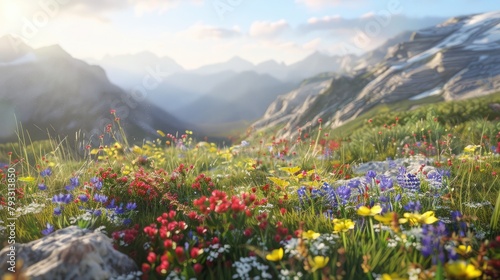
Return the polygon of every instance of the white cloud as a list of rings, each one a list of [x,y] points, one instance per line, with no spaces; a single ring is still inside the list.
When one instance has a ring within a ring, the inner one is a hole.
[[[241,30],[238,26],[234,26],[231,28],[223,28],[206,25],[198,23],[185,30],[178,33],[181,35],[186,35],[191,38],[199,40],[208,39],[226,39],[233,38],[241,36]]]
[[[270,38],[278,36],[283,33],[290,29],[290,27],[287,21],[283,19],[275,22],[265,21],[257,21],[252,24],[249,31],[250,35],[253,37]]]
[[[316,38],[312,40],[302,45],[305,50],[312,50],[314,51],[318,49],[322,41],[321,38]]]

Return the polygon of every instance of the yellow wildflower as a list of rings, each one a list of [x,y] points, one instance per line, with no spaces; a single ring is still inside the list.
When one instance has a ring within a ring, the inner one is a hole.
[[[303,232],[302,234],[302,238],[307,239],[315,239],[319,237],[320,235],[320,233],[317,233],[312,230],[308,230],[307,232]]]
[[[421,224],[431,224],[439,220],[434,216],[434,211],[428,211],[422,214],[416,213],[404,213],[404,218],[398,219],[401,224],[408,222],[409,222],[410,226],[415,226]]]
[[[463,256],[464,255],[468,254],[472,249],[470,245],[460,245],[456,248],[456,252],[461,255]]]
[[[374,219],[380,222],[385,225],[391,225],[392,222],[394,218],[395,212],[389,212],[383,215],[378,215],[374,216]]]
[[[290,183],[286,181],[276,177],[269,177],[269,181],[270,180],[277,185],[281,187],[287,187]]]
[[[475,266],[471,264],[467,264],[466,262],[462,261],[456,261],[458,262],[454,262],[446,264],[445,269],[448,277],[452,279],[474,279],[480,277],[483,273],[475,267]]]
[[[481,147],[480,145],[469,145],[464,148],[464,152],[469,153],[474,153],[477,149]]]
[[[315,256],[313,259],[310,255],[308,258],[308,262],[311,270],[311,272],[315,272],[316,270],[324,268],[328,263],[329,261],[329,257],[319,256]]]
[[[279,169],[283,171],[284,171],[291,175],[293,175],[301,170],[301,168],[297,166],[295,167],[285,167]]]
[[[371,208],[365,207],[367,206],[362,206],[357,210],[357,214],[361,216],[374,216],[381,213],[382,211],[382,207],[378,204],[376,205],[375,205]]]
[[[355,224],[351,219],[335,219],[333,220],[334,226],[334,233],[342,232],[346,232],[349,230],[354,228]]]
[[[17,180],[24,182],[34,182],[36,179],[35,178],[31,176],[26,176],[28,177],[21,177]]]
[[[279,261],[283,258],[284,252],[283,248],[281,248],[273,250],[270,254],[266,255],[266,259],[270,261]]]

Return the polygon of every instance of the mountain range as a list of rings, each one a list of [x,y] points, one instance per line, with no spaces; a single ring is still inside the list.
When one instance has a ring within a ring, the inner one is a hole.
[[[500,12],[492,12],[482,14],[452,18],[436,26],[407,34],[402,34],[400,39],[409,38],[396,43],[386,44],[360,58],[372,62],[364,66],[359,66],[349,74],[322,75],[312,79],[286,94],[279,96],[268,108],[263,117],[253,124],[253,128],[257,130],[271,129],[277,126],[289,128],[280,135],[286,138],[295,135],[298,128],[306,128],[317,123],[317,119],[322,118],[325,125],[335,128],[358,117],[378,104],[398,102],[404,100],[417,100],[431,96],[437,96],[446,101],[476,97],[492,93],[500,90]],[[369,56],[385,54],[383,59],[378,62]]]
[[[160,129],[167,132],[183,131],[189,126],[160,108],[142,99],[131,95],[109,81],[105,72],[101,67],[89,64],[74,58],[57,45],[33,49],[17,39],[9,36],[0,38],[0,109],[0,116],[2,120],[0,128],[0,141],[18,141],[15,133],[17,122],[21,122],[24,129],[28,130],[33,140],[46,138],[49,133],[53,136],[67,136],[74,137],[76,131],[86,132],[86,137],[97,137],[104,132],[105,126],[113,122],[113,118],[110,114],[110,109],[116,109],[121,118],[121,122],[127,132],[130,139],[140,141],[145,138],[157,137],[156,130]]]
[[[399,102],[403,100],[416,100],[436,95],[442,100],[464,99],[488,94],[500,89],[500,11],[484,14],[456,17],[430,28],[400,34],[377,48],[360,56],[351,55],[333,56],[317,52],[296,63],[288,65],[271,60],[255,65],[239,57],[235,57],[225,62],[209,65],[188,71],[168,57],[160,57],[148,52],[119,56],[107,56],[93,65],[73,57],[57,45],[34,49],[14,38],[7,36],[0,39],[0,141],[15,141],[16,121],[20,121],[34,139],[45,138],[48,133],[67,136],[81,130],[93,135],[101,134],[105,126],[112,121],[109,110],[115,108],[130,138],[139,141],[144,138],[157,137],[156,129],[168,132],[196,130],[200,136],[219,134],[231,128],[242,128],[252,122],[254,130],[265,130],[280,127],[289,128],[280,132],[282,136],[292,136],[300,128],[306,128],[322,117],[324,125],[336,128],[360,116],[378,104]]]

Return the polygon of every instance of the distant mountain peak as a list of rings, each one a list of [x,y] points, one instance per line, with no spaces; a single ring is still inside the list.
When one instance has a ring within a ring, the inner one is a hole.
[[[25,44],[22,40],[11,35],[6,35],[1,37],[0,38],[0,62],[9,62],[17,59],[24,56],[32,50],[32,48]]]

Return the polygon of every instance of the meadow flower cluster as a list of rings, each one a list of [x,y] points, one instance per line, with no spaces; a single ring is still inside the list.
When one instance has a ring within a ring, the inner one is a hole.
[[[369,158],[374,161],[378,156],[393,157],[384,161],[384,169],[374,168],[362,173],[356,172],[356,162],[345,160],[355,155],[369,156],[352,134],[350,141],[335,138],[333,133],[318,129],[316,140],[310,137],[315,131],[302,132],[296,141],[260,135],[252,136],[235,146],[225,147],[213,143],[195,142],[190,131],[176,136],[158,131],[158,139],[134,145],[119,140],[111,127],[105,131],[115,142],[87,148],[84,158],[72,158],[42,146],[40,150],[48,149],[46,155],[15,159],[9,154],[9,166],[15,166],[20,178],[29,178],[19,182],[17,215],[20,220],[19,242],[26,242],[45,236],[70,225],[99,230],[112,238],[115,248],[135,259],[141,271],[133,275],[146,279],[493,279],[500,277],[500,190],[499,185],[500,159],[493,141],[500,141],[499,133],[493,131],[486,141],[472,144],[454,137],[440,123],[430,120],[426,129],[397,138],[398,132],[411,130],[399,122],[380,127],[371,122],[367,124],[366,139],[376,139],[372,148],[379,149],[379,155]],[[2,168],[0,185],[6,184],[5,168]],[[6,194],[0,193],[0,204],[5,205]],[[0,231],[0,239],[6,238],[5,232]],[[396,138],[386,142],[385,135]]]

